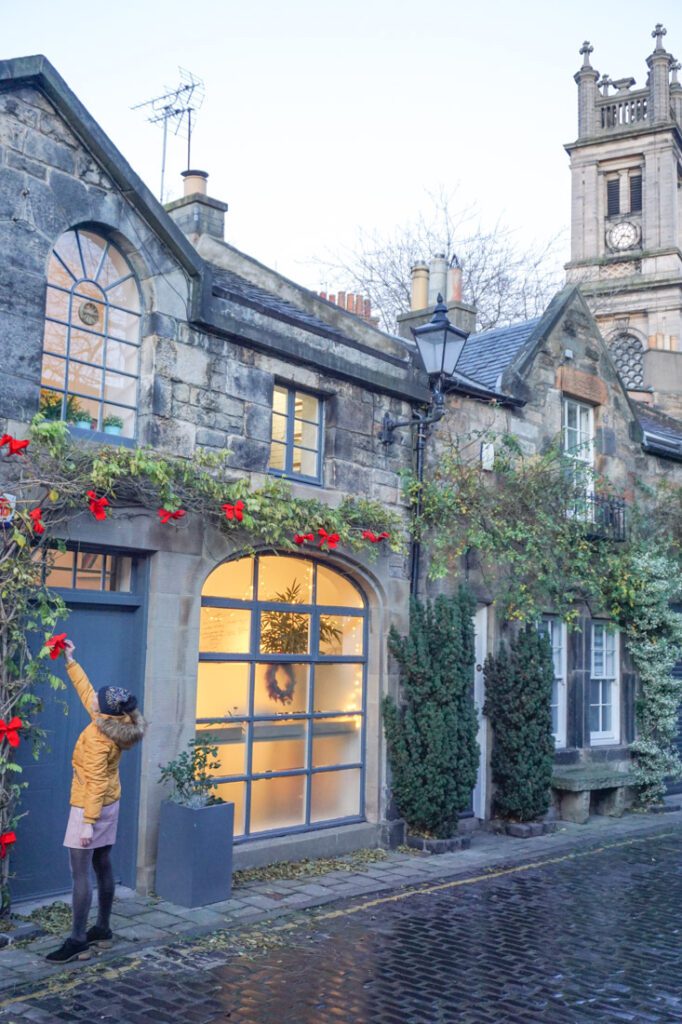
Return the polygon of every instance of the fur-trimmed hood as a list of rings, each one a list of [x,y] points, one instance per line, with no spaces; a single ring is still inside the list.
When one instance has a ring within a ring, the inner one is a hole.
[[[114,716],[96,715],[93,720],[99,730],[119,747],[124,750],[129,749],[141,741],[147,728],[147,724],[140,711],[136,709],[128,715],[122,716]]]

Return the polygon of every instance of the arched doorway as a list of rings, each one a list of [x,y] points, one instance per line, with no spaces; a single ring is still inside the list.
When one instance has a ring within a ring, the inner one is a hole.
[[[219,747],[218,795],[235,803],[235,835],[238,839],[319,828],[338,823],[364,819],[365,701],[367,615],[365,598],[349,577],[319,561],[293,556],[259,555],[222,563],[208,576],[202,591],[197,697],[197,732],[213,735]]]

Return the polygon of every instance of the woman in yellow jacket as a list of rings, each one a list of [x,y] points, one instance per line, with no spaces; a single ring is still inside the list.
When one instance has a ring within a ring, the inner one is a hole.
[[[72,932],[60,948],[47,955],[47,961],[61,964],[77,959],[88,959],[90,944],[106,945],[111,942],[110,918],[115,888],[110,853],[116,839],[120,794],[119,763],[122,751],[133,746],[142,739],[146,726],[134,695],[120,687],[106,686],[95,691],[84,671],[73,658],[74,645],[67,640],[65,654],[68,674],[91,721],[78,738],[72,756],[73,777],[70,798],[70,812],[64,842],[69,851],[73,885],[72,907],[73,913]],[[91,868],[95,873],[98,891],[98,915],[96,924],[87,930],[87,921],[92,901]]]

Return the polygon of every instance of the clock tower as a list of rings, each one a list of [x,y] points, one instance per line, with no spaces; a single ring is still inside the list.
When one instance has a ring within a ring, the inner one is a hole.
[[[566,268],[568,281],[580,284],[627,388],[643,399],[652,385],[657,393],[668,378],[666,367],[679,379],[681,356],[669,358],[682,350],[682,86],[677,79],[680,65],[664,47],[665,29],[659,23],[652,33],[656,47],[647,59],[648,73],[644,87],[636,88],[635,78],[601,76],[591,65],[592,46],[586,41],[580,51],[584,63],[575,76],[578,89],[578,139],[566,147],[570,157],[572,182],[571,259]]]

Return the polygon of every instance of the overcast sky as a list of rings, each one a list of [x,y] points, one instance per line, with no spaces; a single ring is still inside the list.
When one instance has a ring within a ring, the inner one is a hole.
[[[577,128],[575,72],[582,61],[577,53],[584,38],[593,43],[592,65],[614,78],[631,75],[643,86],[654,23],[661,20],[667,27],[666,48],[682,58],[682,5],[679,0],[598,4],[591,0],[477,0],[341,0],[202,0],[118,0],[114,5],[55,0],[0,0],[2,58],[43,52],[151,189],[159,194],[162,132],[131,107],[178,83],[178,65],[204,79],[206,96],[196,121],[191,164],[210,172],[209,194],[229,203],[226,240],[309,287],[344,287],[346,282],[327,280],[312,260],[353,245],[360,231],[387,230],[419,214],[430,190],[455,189],[460,206],[476,203],[488,224],[501,217],[529,243],[568,226],[570,177],[563,144],[575,138]],[[166,199],[179,196],[187,144],[170,137]]]

